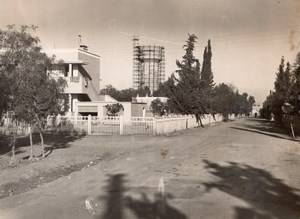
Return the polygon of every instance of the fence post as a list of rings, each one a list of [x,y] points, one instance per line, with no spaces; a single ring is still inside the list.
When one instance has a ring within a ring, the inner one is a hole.
[[[92,132],[92,126],[91,115],[88,115],[88,134],[89,136]]]
[[[161,119],[162,123],[162,135],[166,134],[165,133],[165,124],[166,120],[164,116],[162,116],[162,121]]]
[[[153,135],[157,135],[157,118],[155,117],[153,117]]]
[[[123,135],[124,133],[124,118],[122,114],[120,117],[120,135]]]
[[[29,135],[31,132],[31,126],[29,124],[27,127],[27,133],[25,134]]]
[[[61,121],[61,116],[62,115],[58,114],[57,119],[57,125],[59,125]]]

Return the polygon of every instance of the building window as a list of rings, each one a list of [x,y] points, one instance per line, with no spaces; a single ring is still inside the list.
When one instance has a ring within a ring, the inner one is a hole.
[[[67,77],[69,72],[69,65],[67,65],[69,64],[65,65],[64,72],[64,76]]]

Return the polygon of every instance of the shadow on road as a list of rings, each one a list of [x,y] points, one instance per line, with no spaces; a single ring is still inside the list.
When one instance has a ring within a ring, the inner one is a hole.
[[[109,175],[109,177],[107,181],[107,186],[103,189],[107,192],[105,197],[100,197],[100,199],[105,200],[106,204],[106,208],[105,211],[102,216],[98,217],[99,219],[101,218],[105,218],[110,219],[108,218],[115,219],[119,218],[122,219],[123,217],[123,210],[122,210],[124,206],[124,193],[126,189],[124,183],[125,185],[125,175],[123,174],[118,174],[114,175]]]
[[[254,133],[261,134],[268,136],[277,138],[282,139],[289,139],[288,136],[284,137],[281,136],[276,134],[273,134],[269,132],[265,132],[257,130],[251,129],[246,126],[244,127],[246,128],[240,127],[230,127],[233,129],[237,130],[250,132]]]
[[[107,186],[105,187],[106,195],[103,197],[98,198],[103,201],[104,200],[106,204],[106,208],[102,215],[97,216],[96,218],[107,219],[125,219],[123,212],[124,209],[129,209],[132,214],[137,218],[152,219],[188,219],[185,215],[178,210],[168,204],[168,199],[172,198],[171,194],[164,195],[160,193],[154,194],[154,199],[152,199],[142,192],[140,195],[141,199],[133,198],[123,193],[129,190],[129,188],[126,188],[124,184],[126,182],[124,174],[118,174],[114,175],[109,175],[107,182]]]
[[[69,148],[71,143],[76,141],[77,140],[81,139],[86,136],[84,135],[75,135],[62,134],[58,135],[46,135],[45,142],[46,145],[45,150],[46,157],[50,155],[54,150],[58,149],[62,149]]]
[[[49,156],[52,152],[54,150],[58,149],[62,149],[70,147],[70,143],[74,142],[75,141],[84,137],[84,135],[80,135],[58,134],[45,134],[43,135],[44,139],[45,149],[46,156]],[[29,136],[24,136],[20,137],[17,137],[16,141],[15,154],[20,154],[25,152],[27,151],[23,148],[26,147],[30,147],[30,143]],[[11,152],[11,147],[10,145],[11,137],[3,135],[1,135],[0,138],[0,155],[3,155]],[[34,135],[33,136],[33,141],[34,147],[38,145],[35,144],[40,144],[40,136],[36,134]]]
[[[235,126],[230,128],[235,129],[237,130],[251,132],[277,138],[282,139],[292,140],[290,132],[286,130],[280,129],[277,127],[275,127],[274,122],[269,121],[261,119],[249,118],[247,118],[246,121],[253,121],[250,123],[243,123],[237,124],[240,126],[238,127]]]
[[[232,162],[228,162],[228,165],[222,166],[216,163],[204,159],[205,168],[213,175],[220,179],[216,182],[205,182],[203,184],[207,193],[212,189],[217,189],[230,195],[243,200],[249,204],[250,208],[238,207],[238,206],[234,208],[235,212],[235,219],[269,219],[273,218],[280,219],[298,218],[300,213],[300,196],[297,194],[300,190],[291,187],[287,185],[281,180],[274,177],[270,172],[247,165],[240,164]]]

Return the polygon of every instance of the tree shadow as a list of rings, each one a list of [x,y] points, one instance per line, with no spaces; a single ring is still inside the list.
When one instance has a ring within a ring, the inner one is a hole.
[[[47,134],[45,137],[45,145],[46,143],[45,151],[45,155],[46,157],[50,155],[54,150],[60,149],[64,149],[69,148],[71,143],[83,138],[87,135],[84,134],[78,135],[62,134],[54,135]]]
[[[163,195],[162,193],[158,193],[154,194],[154,199],[152,199],[146,195],[146,193],[142,192],[139,194],[141,198],[133,198],[128,195],[125,195],[124,192],[129,190],[129,188],[125,187],[124,184],[126,182],[124,174],[119,174],[115,175],[109,175],[109,179],[107,181],[107,186],[105,187],[106,195],[98,198],[106,202],[106,209],[102,215],[97,216],[97,218],[110,219],[123,219],[124,217],[123,211],[126,209],[130,211],[136,218],[151,219],[187,219],[186,215],[185,215],[175,208],[168,203],[168,199],[172,199],[172,195],[170,194]]]
[[[125,175],[123,174],[118,174],[114,175],[109,175],[109,177],[107,180],[107,186],[103,189],[105,189],[107,195],[99,198],[105,200],[106,204],[106,209],[102,216],[97,217],[99,218],[116,219],[122,219],[123,217],[124,199],[125,185],[124,187],[125,181]]]
[[[263,119],[247,118],[247,120],[256,122],[259,125],[243,124],[243,125],[247,127],[255,129],[266,132],[270,132],[280,134],[288,135],[290,130],[283,129],[282,127],[276,126],[275,122]]]
[[[234,207],[235,211],[234,219],[273,219],[267,215],[264,215],[257,212],[252,209],[248,208],[238,207]]]
[[[282,139],[290,139],[287,137],[283,137],[279,135],[266,132],[255,130],[247,128],[237,127],[229,127],[236,130],[251,132],[253,133],[262,134],[268,136],[277,138]]]
[[[127,206],[136,216],[138,218],[153,219],[151,218],[166,219],[187,219],[187,216],[175,208],[169,205],[168,200],[168,199],[172,199],[174,197],[169,193],[163,195],[160,193],[155,194],[155,196],[154,201],[152,201],[147,197],[145,193],[141,193],[142,198],[140,199],[142,200],[136,199],[132,199],[131,197],[127,197]]]
[[[11,150],[10,144],[11,138],[10,140],[9,136],[2,134],[0,134],[0,155],[6,154],[10,152]]]
[[[258,127],[263,131],[271,131],[275,133],[282,134],[286,134],[288,131],[277,125],[276,125],[275,121],[268,120],[260,118],[246,118],[247,121],[252,121],[258,124],[259,124],[259,126],[255,125],[251,125],[247,124],[248,125],[251,127]]]
[[[250,117],[246,118],[244,118],[251,121],[255,121],[259,123],[266,124],[270,124],[274,125],[274,121],[268,120],[263,118],[259,118]]]
[[[274,122],[261,119],[249,118],[247,118],[247,120],[257,122],[254,124],[250,124],[248,123],[236,124],[240,127],[230,127],[233,129],[244,131],[246,131],[264,135],[281,139],[292,140],[292,138],[290,130],[286,130],[282,129],[279,128],[274,125]]]
[[[43,135],[44,139],[45,149],[46,156],[49,156],[53,151],[54,150],[58,149],[62,149],[70,147],[70,143],[71,143],[84,137],[86,136],[84,135],[60,134],[45,134]],[[26,152],[26,147],[30,147],[30,143],[29,136],[18,136],[16,139],[15,154],[21,154],[25,152]],[[3,155],[11,153],[11,145],[10,143],[13,137],[5,135],[0,135],[0,155]],[[40,136],[37,134],[33,134],[32,137],[34,147],[41,143]]]
[[[281,180],[274,177],[270,172],[247,165],[240,164],[233,162],[228,162],[228,165],[222,166],[216,163],[204,159],[205,168],[213,175],[220,179],[216,182],[208,182],[202,183],[205,187],[206,192],[208,192],[212,189],[217,189],[230,195],[243,200],[249,204],[250,208],[235,207],[235,218],[238,219],[266,219],[273,218],[280,219],[299,218],[300,210],[300,202],[299,189],[293,188],[287,185]]]
[[[9,156],[11,153],[11,149],[13,138],[11,135],[0,134],[0,155],[8,154]],[[27,137],[23,136],[21,137],[17,137],[16,140],[15,151],[15,155],[18,154],[24,153],[26,150],[20,148],[27,145],[26,138]],[[28,145],[29,143],[29,139],[27,136],[28,140]]]

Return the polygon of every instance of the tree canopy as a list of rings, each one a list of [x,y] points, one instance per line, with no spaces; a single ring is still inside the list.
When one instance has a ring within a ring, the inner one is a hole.
[[[276,73],[276,78],[274,84],[274,91],[271,91],[270,94],[266,99],[263,104],[263,108],[261,109],[261,113],[264,118],[270,119],[273,115],[277,125],[283,125],[283,119],[284,113],[282,108],[285,104],[289,104],[293,107],[293,111],[288,113],[289,116],[295,116],[299,114],[300,106],[300,53],[297,54],[296,61],[292,66],[288,61],[285,65],[285,60],[282,56],[278,69]]]
[[[292,74],[292,71],[291,66],[288,61],[285,65],[285,62],[284,57],[282,57],[276,74],[276,78],[274,84],[274,89],[275,91],[270,94],[270,95],[265,101],[263,105],[262,113],[266,118],[271,116],[269,114],[273,114],[276,122],[277,124],[282,125],[282,120],[284,112],[282,110],[282,106],[286,103],[293,102],[292,98],[290,98],[294,96],[293,95],[297,96],[297,69],[296,67]]]
[[[167,104],[163,102],[158,98],[156,99],[151,102],[151,106],[152,112],[155,116],[162,116],[166,114],[167,114],[167,110],[168,108]]]
[[[248,93],[239,94],[238,90],[233,85],[229,85],[222,83],[216,86],[214,82],[214,78],[212,70],[212,52],[210,39],[204,50],[201,72],[199,61],[194,55],[194,51],[197,38],[194,34],[190,35],[183,48],[185,49],[185,53],[181,62],[176,62],[178,70],[174,73],[163,83],[161,83],[158,90],[153,94],[157,96],[165,96],[170,98],[168,104],[169,108],[172,112],[184,114],[194,114],[198,119],[205,114],[212,113],[223,113],[225,117],[232,113],[237,114],[248,114],[252,111],[252,107],[255,102],[254,96],[248,96]]]
[[[142,96],[150,95],[150,89],[146,86],[147,87],[142,87],[137,90],[130,88],[121,90],[117,90],[116,88],[111,85],[107,85],[105,88],[100,91],[100,94],[103,95],[109,95],[118,101],[122,101],[124,102],[128,101],[132,101],[132,97],[136,97],[137,95]]]
[[[193,53],[195,48],[196,39],[197,39],[196,35],[191,34],[183,47],[185,51],[182,61],[176,61],[178,69],[175,74],[171,75],[171,80],[173,83],[170,87],[170,104],[174,110],[178,113],[185,114],[193,114],[198,117],[205,112],[205,107],[202,101],[201,88],[202,83],[200,79],[200,64],[198,59],[196,59]]]
[[[0,112],[10,111],[13,112],[15,119],[22,121],[33,127],[38,127],[41,137],[43,148],[42,125],[48,115],[58,114],[58,113],[62,112],[60,101],[63,96],[64,89],[66,85],[65,81],[61,77],[57,80],[53,79],[49,73],[54,63],[54,57],[50,58],[44,53],[41,50],[38,38],[32,35],[30,31],[34,31],[37,27],[33,26],[22,26],[19,31],[14,25],[10,25],[6,30],[0,30],[0,61],[1,65],[0,70],[0,77],[3,78],[6,84],[0,83],[0,89],[5,89],[5,92],[0,94],[0,100],[5,100],[4,105],[1,101],[1,108]],[[44,150],[42,150],[43,156],[44,154]]]
[[[109,104],[105,105],[105,106],[107,110],[107,115],[110,116],[116,116],[120,111],[124,110],[124,109],[123,105],[119,103],[114,103],[116,104]]]
[[[251,113],[254,102],[255,104],[255,99],[252,95],[248,96],[248,94],[244,92],[245,93],[240,94],[238,90],[232,85],[224,84],[226,83],[222,83],[218,85],[214,89],[216,101],[214,106],[214,110],[219,113],[222,113],[225,118],[226,119],[227,119],[229,114],[242,115],[248,115]]]
[[[201,79],[207,83],[204,85],[208,87],[208,89],[212,90],[215,85],[214,83],[214,79],[212,69],[212,56],[211,43],[209,39],[208,41],[208,45],[205,47],[203,57],[203,62],[201,72]]]

